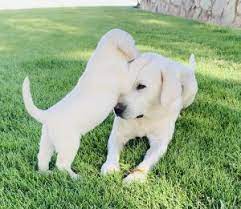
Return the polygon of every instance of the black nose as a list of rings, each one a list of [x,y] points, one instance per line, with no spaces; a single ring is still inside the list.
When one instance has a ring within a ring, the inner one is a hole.
[[[114,111],[117,116],[122,116],[123,113],[126,108],[126,105],[122,104],[124,103],[119,103],[114,107]]]

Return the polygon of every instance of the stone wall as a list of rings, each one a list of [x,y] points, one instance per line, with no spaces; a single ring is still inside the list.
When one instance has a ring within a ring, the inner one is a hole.
[[[192,19],[208,22],[224,25],[232,25],[236,26],[241,27],[241,0],[141,0],[141,4],[140,6],[142,9],[160,13],[165,14],[171,15],[180,16]]]

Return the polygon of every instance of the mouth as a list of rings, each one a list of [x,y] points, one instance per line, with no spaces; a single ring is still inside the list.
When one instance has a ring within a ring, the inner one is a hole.
[[[125,120],[132,119],[134,118],[129,117],[131,118],[121,115],[116,116],[118,117]],[[142,114],[140,115],[139,115],[135,118],[138,119],[143,118],[145,116]]]
[[[135,59],[131,59],[133,60],[129,60],[128,63],[128,64],[132,63]]]
[[[122,119],[126,119],[121,115],[115,115],[118,117]]]

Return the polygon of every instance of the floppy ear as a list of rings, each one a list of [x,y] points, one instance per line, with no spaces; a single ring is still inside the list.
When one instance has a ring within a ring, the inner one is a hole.
[[[163,107],[169,109],[174,107],[176,108],[180,108],[181,102],[182,101],[181,96],[181,90],[182,92],[181,84],[180,80],[176,72],[175,72],[171,70],[162,70],[161,73],[162,85],[161,89],[161,93],[160,102]]]
[[[118,49],[126,56],[128,61],[131,61],[137,58],[139,54],[139,52],[135,45],[135,42],[132,36],[128,33],[123,31],[121,38],[118,41]]]
[[[135,45],[135,42],[133,38],[132,40],[132,37],[128,34],[129,36],[124,37],[124,39],[120,40],[119,40],[118,44],[118,48],[121,52],[123,54],[126,56],[128,61],[132,61],[132,60],[136,59],[139,54],[139,52]]]

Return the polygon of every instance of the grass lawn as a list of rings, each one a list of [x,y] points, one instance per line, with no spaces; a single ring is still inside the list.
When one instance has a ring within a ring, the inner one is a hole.
[[[41,9],[17,11],[0,11],[0,18],[0,204],[0,208],[18,209],[23,208],[51,208],[55,209],[90,208],[94,209],[143,208],[154,209],[165,208],[169,209],[176,208],[241,208],[241,30],[231,29],[199,23],[178,18],[149,13],[128,8],[69,8],[67,9]],[[73,181],[66,174],[59,172],[51,165],[54,172],[49,176],[40,175],[36,170],[36,164],[41,125],[31,118],[25,112],[21,96],[21,85],[26,74],[30,76],[34,100],[39,108],[46,108],[56,103],[75,85],[84,69],[88,59],[95,48],[100,37],[107,31],[117,27],[128,31],[135,37],[138,47],[143,51],[152,51],[168,56],[181,62],[187,63],[189,55],[194,52],[197,62],[197,77],[199,85],[199,92],[194,104],[183,113],[181,118],[177,121],[175,135],[166,154],[151,173],[146,184],[129,186],[122,185],[122,179],[125,173],[140,162],[148,147],[147,140],[133,140],[128,144],[121,157],[121,166],[122,172],[113,176],[105,177],[100,176],[100,169],[106,158],[107,148],[107,140],[111,129],[113,118],[112,113],[104,123],[83,137],[80,149],[72,167],[82,176],[81,180]]]

